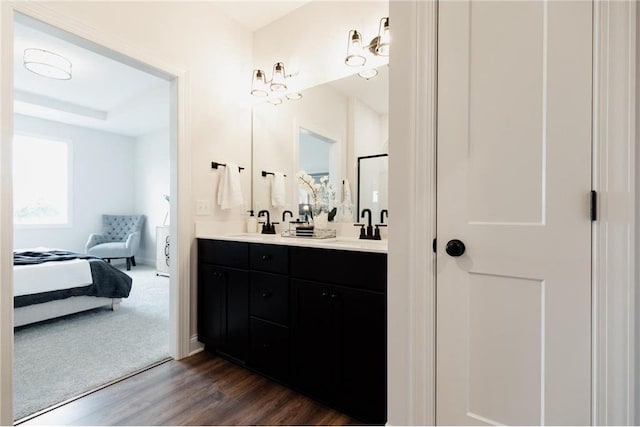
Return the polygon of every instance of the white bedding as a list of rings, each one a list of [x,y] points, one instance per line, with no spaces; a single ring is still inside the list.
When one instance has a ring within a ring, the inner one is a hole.
[[[28,295],[56,290],[92,285],[92,278],[90,266],[88,260],[78,259],[65,261],[47,262],[40,264],[14,266],[14,296]]]

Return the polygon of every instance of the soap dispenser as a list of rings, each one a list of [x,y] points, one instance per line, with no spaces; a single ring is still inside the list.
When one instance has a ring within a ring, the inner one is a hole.
[[[256,217],[254,216],[254,212],[255,211],[252,210],[248,211],[250,214],[247,218],[247,232],[253,234],[254,234],[258,232],[258,221]]]

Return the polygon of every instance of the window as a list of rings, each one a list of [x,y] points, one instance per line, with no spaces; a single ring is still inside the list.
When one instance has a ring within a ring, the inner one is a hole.
[[[69,192],[70,176],[69,172],[70,160],[70,146],[69,142],[22,135],[15,135],[13,149],[14,214],[14,224],[20,226],[51,226],[70,225],[70,198]]]

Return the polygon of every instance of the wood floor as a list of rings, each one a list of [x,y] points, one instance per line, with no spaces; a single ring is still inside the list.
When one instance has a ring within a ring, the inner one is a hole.
[[[360,424],[358,421],[278,384],[207,352],[203,352],[179,361],[171,361],[139,374],[32,419],[22,424],[39,425],[337,425]]]

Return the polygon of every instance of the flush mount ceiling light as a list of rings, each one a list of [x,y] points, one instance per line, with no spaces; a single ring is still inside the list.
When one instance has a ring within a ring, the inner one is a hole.
[[[368,80],[376,76],[378,72],[373,68],[365,68],[367,61],[367,56],[372,55],[385,57],[389,56],[390,41],[389,22],[389,17],[383,17],[380,22],[378,35],[367,45],[363,47],[362,36],[357,30],[350,30],[348,40],[347,55],[345,59],[345,64],[352,67],[364,67],[357,75]]]
[[[302,98],[302,94],[298,92],[292,92],[287,84],[292,75],[285,74],[285,68],[283,62],[278,62],[273,66],[272,80],[267,80],[264,70],[257,69],[253,71],[251,95],[258,97],[265,97],[272,104],[277,105],[282,103],[284,98],[291,100],[297,100]]]
[[[69,80],[73,77],[71,73],[72,67],[71,62],[66,58],[58,54],[46,50],[34,48],[28,48],[24,50],[23,61],[25,68],[34,73],[46,77],[61,80]]]

